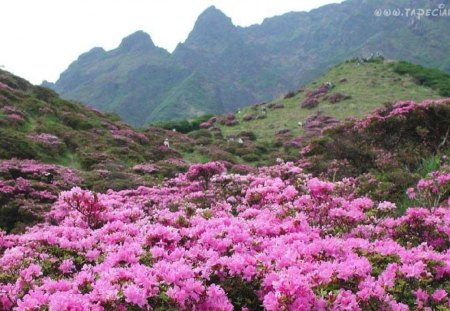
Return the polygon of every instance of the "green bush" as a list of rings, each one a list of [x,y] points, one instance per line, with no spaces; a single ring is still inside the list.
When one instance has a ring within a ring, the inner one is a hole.
[[[7,232],[16,233],[22,231],[24,228],[24,223],[30,224],[39,219],[26,209],[21,209],[19,205],[15,202],[9,202],[11,203],[2,204],[0,207],[0,229],[4,230]]]
[[[195,118],[191,121],[192,129],[195,130],[200,128],[200,124],[209,120],[209,119],[213,117],[214,116],[210,114],[206,114]]]
[[[50,89],[43,87],[39,86],[35,86],[34,91],[36,98],[44,101],[48,102],[53,98],[57,97],[58,96],[57,93]]]
[[[255,141],[257,138],[256,134],[254,132],[250,131],[243,131],[239,133],[238,136],[244,139],[249,139],[247,140]]]
[[[201,129],[189,133],[188,136],[189,137],[195,140],[202,138],[212,139],[213,135],[212,134],[209,130],[205,129]]]
[[[1,204],[3,205],[0,209],[0,229],[5,230],[8,232],[12,230],[13,229],[16,222],[18,221],[19,217],[19,207],[16,205],[5,205]]]
[[[84,179],[86,184],[84,184],[87,188],[97,192],[104,192],[109,189],[117,191],[128,189],[136,188],[138,185],[135,179],[128,174],[122,172],[114,171],[110,171],[106,177],[98,175],[94,172],[87,174]]]
[[[426,86],[439,91],[439,94],[444,97],[450,97],[450,75],[438,69],[432,68],[426,68],[420,65],[419,65],[404,61],[401,61],[393,64],[393,70],[397,73],[403,75],[410,75],[415,80],[417,84]]]
[[[162,128],[167,130],[171,130],[174,129],[179,132],[183,133],[187,133],[192,132],[193,128],[190,122],[186,120],[175,120],[171,121],[162,121],[155,123],[151,124],[152,126]]]
[[[241,158],[245,161],[248,162],[255,162],[260,160],[260,156],[254,153],[251,153],[243,155],[242,156]]]
[[[169,130],[175,129],[179,132],[184,133],[188,133],[200,129],[200,124],[210,119],[213,115],[204,115],[197,117],[190,121],[188,120],[177,120],[161,121],[153,123],[150,125],[152,126]]]
[[[26,138],[24,134],[17,132],[5,129],[0,129],[0,158],[5,159],[13,158],[26,159],[35,159],[39,158],[39,154],[38,150],[36,146],[33,142]]]
[[[88,130],[94,127],[93,126],[89,121],[88,121],[83,118],[82,117],[72,113],[68,113],[66,114],[62,114],[60,117],[64,124],[76,130]]]

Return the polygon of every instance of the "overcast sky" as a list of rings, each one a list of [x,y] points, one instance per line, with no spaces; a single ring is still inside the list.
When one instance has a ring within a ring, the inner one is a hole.
[[[0,66],[37,84],[43,80],[56,81],[63,70],[82,53],[96,46],[109,50],[117,47],[122,38],[138,30],[143,30],[151,35],[152,39],[156,45],[172,51],[179,42],[183,42],[192,29],[198,15],[209,6],[214,5],[232,19],[234,24],[244,26],[262,22],[264,18],[282,14],[291,11],[308,11],[328,3],[342,2],[340,0],[182,0],[0,0]]]

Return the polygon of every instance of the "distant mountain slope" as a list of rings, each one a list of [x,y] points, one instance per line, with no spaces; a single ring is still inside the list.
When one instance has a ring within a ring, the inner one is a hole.
[[[63,97],[87,102],[105,111],[116,111],[127,121],[135,125],[141,125],[155,120],[185,118],[207,113],[222,113],[254,103],[273,99],[288,91],[319,77],[327,68],[353,56],[369,56],[373,53],[382,53],[386,58],[403,59],[450,72],[450,17],[378,17],[373,14],[376,9],[414,8],[437,8],[439,4],[448,1],[408,0],[347,0],[340,4],[332,4],[307,12],[293,12],[267,19],[261,24],[244,28],[234,26],[229,18],[216,8],[210,7],[200,15],[193,29],[184,43],[180,43],[172,54],[154,46],[149,36],[142,32],[138,32],[124,39],[117,49],[106,52],[98,47],[83,55],[66,70],[55,84],[45,84],[60,93]]]
[[[242,108],[239,113],[235,113],[237,124],[233,126],[219,125],[225,136],[236,135],[242,131],[250,131],[254,132],[258,140],[267,141],[273,141],[279,132],[289,130],[290,135],[282,137],[296,137],[305,132],[308,118],[319,113],[339,120],[343,120],[350,117],[355,118],[361,118],[373,110],[382,106],[386,103],[404,100],[411,100],[420,101],[426,99],[434,99],[449,96],[440,94],[440,90],[421,85],[415,78],[407,74],[403,75],[394,70],[404,62],[392,61],[376,58],[368,60],[354,59],[340,64],[333,67],[318,79],[304,86],[299,90],[268,103]],[[314,95],[327,83],[331,83],[332,87],[323,94]],[[450,75],[437,71],[447,77],[446,81],[450,84]],[[425,70],[430,70],[420,66],[416,66]],[[303,126],[298,126],[300,121]]]

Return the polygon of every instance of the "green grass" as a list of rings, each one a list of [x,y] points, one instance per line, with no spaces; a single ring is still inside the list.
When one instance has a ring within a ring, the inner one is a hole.
[[[60,165],[72,168],[72,169],[81,170],[82,168],[79,158],[77,154],[69,151],[66,151],[61,157],[57,159],[57,163]]]
[[[333,105],[327,101],[321,101],[318,107],[311,109],[300,108],[300,103],[305,99],[305,92],[288,99],[281,98],[273,101],[274,104],[281,103],[285,105],[284,109],[267,110],[267,118],[245,122],[242,119],[244,115],[257,113],[255,109],[251,107],[243,108],[236,116],[240,122],[235,126],[231,127],[221,126],[224,136],[235,135],[242,131],[252,131],[257,135],[258,141],[271,141],[276,133],[282,129],[288,128],[292,130],[294,136],[300,135],[303,131],[298,125],[298,121],[302,122],[317,110],[341,120],[351,117],[361,118],[371,111],[387,102],[402,100],[421,100],[429,98],[440,98],[439,92],[424,85],[418,85],[412,77],[396,73],[392,68],[393,61],[380,62],[366,63],[346,62],[332,68],[322,77],[316,81],[305,86],[304,90],[313,90],[317,88],[323,83],[331,81],[335,86],[328,94],[340,92],[352,98]],[[348,80],[345,82],[339,82],[344,79]]]
[[[440,170],[443,164],[442,159],[442,154],[437,154],[427,158],[423,159],[421,164],[416,171],[419,178],[426,178],[429,173]],[[408,207],[414,206],[417,202],[409,198],[405,192],[401,200],[397,202],[398,209],[397,211],[398,215],[403,215]],[[447,149],[442,153],[448,156],[450,153],[450,149]]]
[[[210,161],[209,157],[205,155],[200,153],[196,150],[192,152],[182,152],[183,159],[184,159],[189,162],[194,163],[205,163],[209,161]]]
[[[430,173],[439,169],[441,165],[441,155],[435,155],[431,157],[426,159],[423,159],[421,164],[417,172],[421,177],[425,177]]]

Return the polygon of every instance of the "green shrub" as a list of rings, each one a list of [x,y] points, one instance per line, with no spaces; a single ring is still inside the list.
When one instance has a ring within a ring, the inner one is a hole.
[[[206,155],[207,155],[210,161],[225,161],[235,164],[233,163],[237,163],[237,160],[235,156],[230,153],[227,152],[219,149],[220,148],[216,148],[212,147],[213,148],[207,148],[209,149]]]
[[[191,122],[192,129],[195,130],[200,128],[200,124],[207,121],[214,116],[210,114],[205,114],[207,115],[204,115],[194,118]]]
[[[189,133],[188,136],[189,137],[195,140],[200,139],[198,138],[203,138],[212,139],[213,135],[212,134],[209,130],[205,129],[201,129]]]
[[[106,177],[98,174],[94,171],[85,175],[85,186],[90,189],[96,192],[104,192],[109,189],[117,191],[128,189],[136,188],[138,185],[135,178],[126,173],[115,171],[109,171]]]
[[[254,153],[250,153],[248,154],[242,155],[241,157],[244,161],[249,162],[255,162],[260,160],[260,156]]]
[[[210,119],[213,116],[208,114],[209,115],[204,115],[197,117],[190,121],[186,120],[177,120],[161,121],[153,123],[150,125],[152,126],[169,130],[175,129],[179,132],[184,133],[188,133],[200,129],[200,124]]]
[[[60,117],[64,124],[76,130],[88,130],[94,127],[93,126],[88,120],[87,120],[76,114],[70,113],[66,113],[68,114],[62,114]]]
[[[19,205],[15,202],[11,202],[4,204],[0,205],[0,229],[4,230],[7,232],[16,233],[22,231],[24,228],[24,223],[30,224],[36,221],[38,218],[34,215],[27,209],[21,209]]]
[[[257,138],[256,134],[254,132],[250,131],[243,131],[239,133],[238,136],[244,139],[249,139],[247,140],[255,141]]]
[[[5,205],[1,204],[3,205],[0,209],[0,229],[4,230],[8,232],[12,230],[13,229],[16,222],[18,221],[19,217],[19,207],[16,205]]]
[[[193,130],[192,126],[190,122],[186,120],[174,120],[170,121],[162,121],[151,124],[152,126],[162,128],[167,130],[171,130],[174,129],[179,132],[184,133],[188,133],[192,131]]]
[[[426,86],[439,91],[439,94],[444,97],[450,97],[450,75],[438,69],[432,68],[426,68],[420,65],[419,65],[404,61],[400,61],[392,65],[394,72],[403,75],[410,75],[414,79],[417,84]]]
[[[6,129],[0,129],[0,158],[5,159],[13,158],[26,159],[35,159],[39,158],[39,154],[38,149],[34,142],[30,141],[24,134],[14,131]]]
[[[54,98],[58,96],[57,93],[50,89],[43,87],[39,86],[35,86],[34,89],[34,91],[36,98],[44,101],[48,102],[53,98]]]

